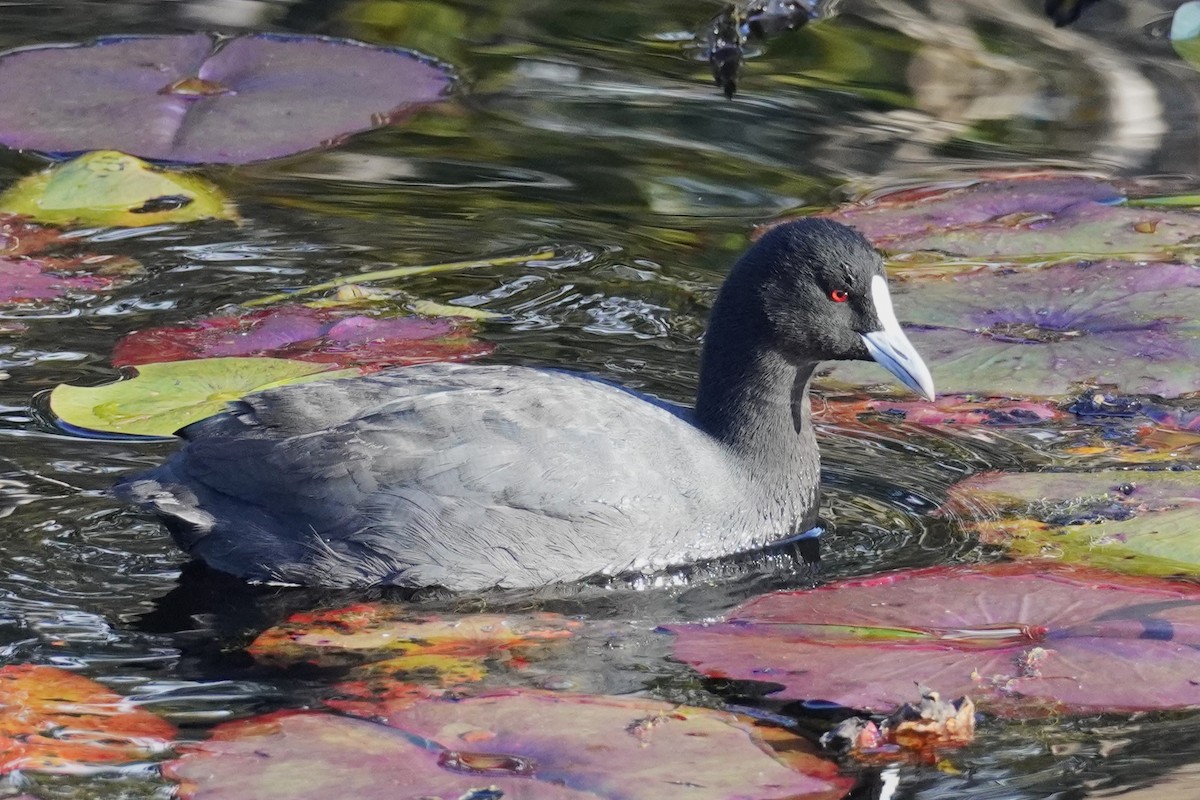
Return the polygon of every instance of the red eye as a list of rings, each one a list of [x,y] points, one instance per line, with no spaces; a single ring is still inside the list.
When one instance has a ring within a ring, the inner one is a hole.
[[[849,298],[848,292],[841,290],[832,290],[829,295],[831,300],[840,303],[846,302]]]

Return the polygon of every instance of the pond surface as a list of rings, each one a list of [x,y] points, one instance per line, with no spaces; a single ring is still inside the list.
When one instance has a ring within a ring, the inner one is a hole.
[[[245,222],[83,233],[93,250],[136,257],[146,276],[95,300],[23,317],[28,332],[0,340],[0,476],[13,482],[14,511],[0,520],[0,660],[56,664],[95,678],[166,716],[197,739],[215,722],[306,703],[320,683],[254,667],[240,650],[253,635],[294,608],[348,600],[287,591],[239,591],[205,575],[182,577],[183,560],[163,530],[103,494],[115,477],[159,463],[173,445],[82,439],[49,425],[32,399],[58,383],[98,383],[116,375],[107,360],[117,339],[133,330],[185,321],[237,302],[357,272],[554,249],[553,259],[414,278],[404,288],[422,298],[501,312],[480,334],[498,346],[490,360],[580,368],[674,401],[688,402],[695,384],[699,337],[715,289],[757,225],[797,208],[828,206],[859,193],[951,178],[983,167],[1049,165],[1127,176],[1198,172],[1200,78],[1161,37],[1172,3],[1104,1],[1073,28],[1054,30],[1037,1],[835,2],[838,14],[751,52],[736,100],[725,100],[689,39],[720,6],[680,0],[395,2],[60,2],[0,3],[0,48],[79,40],[102,34],[259,30],[314,32],[415,48],[455,65],[463,90],[402,126],[361,135],[336,150],[235,169],[207,171],[239,204]],[[826,579],[992,557],[948,522],[929,515],[953,482],[986,469],[1057,463],[1039,437],[1003,431],[969,440],[905,426],[846,429],[823,428]],[[864,772],[863,798],[897,781],[892,798],[1102,797],[1157,782],[1183,764],[1200,762],[1200,717],[1180,715],[1092,717],[1037,723],[988,723],[980,743],[955,755],[951,766]],[[778,556],[636,586],[589,587],[524,594],[422,601],[430,608],[551,610],[627,624],[628,634],[616,647],[583,647],[541,670],[546,685],[615,693],[652,689],[658,696],[714,705],[684,666],[668,660],[655,625],[714,616],[754,594],[807,582],[791,557]],[[23,788],[41,797],[161,797],[166,785],[149,770],[0,783],[0,796]],[[39,164],[32,157],[0,153],[0,181],[6,184]]]

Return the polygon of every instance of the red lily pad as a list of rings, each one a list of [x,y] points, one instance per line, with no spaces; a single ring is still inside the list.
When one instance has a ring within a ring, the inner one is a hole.
[[[237,315],[208,317],[184,326],[147,329],[130,334],[118,342],[111,357],[116,367],[215,357],[264,356],[348,366],[375,367],[424,363],[434,361],[461,361],[491,353],[495,345],[472,338],[473,324],[460,319],[407,316],[372,317],[337,308],[318,309],[301,306],[284,306]]]
[[[1174,397],[1198,392],[1193,366],[1200,361],[1200,321],[1194,311],[1200,304],[1200,267],[1177,263],[1136,264],[1107,261],[1064,264],[1042,270],[948,276],[941,280],[912,281],[895,288],[895,308],[912,341],[929,366],[938,390],[949,394],[972,393],[995,396],[1067,396],[1089,387],[1113,387],[1125,393]],[[855,383],[883,383],[884,372],[868,362],[843,362],[832,369],[832,380]]]
[[[1190,244],[1200,235],[1200,213],[1179,209],[1126,206],[1124,193],[1111,183],[1087,176],[1041,174],[934,187],[937,191],[921,192],[911,188],[893,197],[885,196],[840,208],[826,216],[857,228],[878,247],[889,252],[935,251],[951,255],[984,258],[1047,256],[1066,254],[1073,256],[1161,256],[1164,250]]]
[[[1200,532],[1196,525],[1196,512],[1200,505],[1200,472],[1110,470],[1096,473],[991,473],[976,475],[953,486],[941,514],[961,518],[966,529],[986,542],[1006,546],[1016,555],[1044,560],[1058,560],[1145,575],[1200,575]]]
[[[401,607],[378,604],[360,604],[341,609],[300,613],[259,635],[247,650],[259,662],[276,666],[288,666],[302,663],[319,666],[342,666],[407,656],[447,656],[479,659],[496,656],[500,652],[533,647],[571,636],[580,623],[554,614],[539,614],[530,616],[481,614],[460,616],[414,615]]]
[[[431,60],[407,51],[324,37],[259,34],[223,39],[200,33],[183,35],[110,37],[88,43],[18,49],[0,57],[0,144],[58,154],[111,149],[151,159],[192,163],[240,163],[275,158],[333,143],[353,133],[396,122],[417,108],[439,100],[452,82],[446,69]]]
[[[835,583],[809,591],[773,593],[753,599],[714,624],[673,625],[675,657],[711,676],[778,684],[780,697],[833,702],[853,708],[886,711],[907,700],[917,683],[950,698],[968,694],[980,707],[1010,713],[1127,711],[1200,707],[1200,587],[1098,571],[1039,565],[1004,564],[975,567],[940,567]]]
[[[430,700],[415,704],[389,720],[399,730],[364,721],[309,713],[285,714],[219,726],[212,737],[165,767],[165,775],[180,782],[183,798],[326,798],[334,796],[369,798],[424,797],[490,799],[502,797],[573,799],[654,800],[665,797],[781,799],[842,797],[853,780],[837,776],[834,764],[815,757],[776,759],[753,725],[730,714],[647,699],[511,692],[456,701]]]
[[[92,771],[101,766],[127,763],[151,758],[168,747],[175,733],[172,725],[154,714],[141,709],[94,681],[51,666],[17,664],[0,667],[0,775],[15,770],[56,773],[80,773]]]

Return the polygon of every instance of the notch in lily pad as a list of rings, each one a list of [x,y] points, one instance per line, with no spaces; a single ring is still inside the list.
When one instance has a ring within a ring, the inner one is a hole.
[[[398,122],[417,109],[442,100],[454,82],[449,68],[415,52],[326,37],[264,34],[225,38],[200,33],[183,35],[108,37],[87,43],[18,49],[0,56],[0,145],[60,155],[115,148],[145,158],[167,162],[239,164],[276,158],[337,143],[352,134]]]

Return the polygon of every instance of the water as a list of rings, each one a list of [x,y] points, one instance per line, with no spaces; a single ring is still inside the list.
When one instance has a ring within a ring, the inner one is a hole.
[[[837,2],[838,18],[771,41],[746,65],[737,100],[724,100],[687,38],[720,6],[679,0],[514,2],[256,2],[252,0],[100,2],[38,0],[0,4],[0,47],[79,39],[101,34],[258,29],[315,32],[417,48],[457,65],[466,91],[399,128],[373,132],[331,152],[209,174],[237,199],[246,222],[85,234],[94,250],[137,257],[147,275],[110,295],[29,317],[27,334],[0,338],[0,500],[15,509],[0,521],[0,659],[61,665],[99,679],[201,737],[212,723],[302,702],[321,686],[256,668],[239,651],[249,637],[293,608],[337,599],[285,592],[250,592],[180,576],[182,560],[159,526],[131,514],[102,494],[115,477],[159,462],[172,445],[86,440],[57,431],[31,410],[31,397],[59,383],[96,383],[114,376],[106,356],[123,333],[210,313],[222,305],[366,270],[555,249],[557,257],[540,263],[415,278],[404,286],[422,298],[471,305],[508,315],[485,330],[500,360],[582,368],[674,401],[688,401],[696,378],[697,340],[717,284],[754,226],[787,210],[833,203],[849,194],[945,178],[978,166],[1047,164],[1129,175],[1197,172],[1199,78],[1161,39],[1166,2],[1105,0],[1075,28],[1054,30],[1035,1]],[[851,431],[829,424],[825,428],[827,578],[988,556],[929,513],[954,481],[983,469],[1070,462],[1037,438],[1013,429],[971,439],[901,425]],[[1184,714],[984,725],[980,743],[955,756],[956,772],[914,767],[864,774],[865,790],[896,782],[898,798],[1108,797],[1122,788],[1154,784],[1180,764],[1200,761],[1200,722]],[[662,698],[714,703],[651,631],[660,622],[709,617],[758,592],[803,583],[791,560],[781,555],[711,573],[664,578],[638,590],[593,587],[492,598],[430,599],[429,607],[467,610],[538,607],[621,624],[619,647],[581,645],[544,669],[546,685],[612,693],[652,688]],[[35,794],[45,798],[156,797],[164,790],[149,768],[93,777],[28,778]],[[34,159],[0,153],[0,181],[29,172]]]

